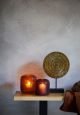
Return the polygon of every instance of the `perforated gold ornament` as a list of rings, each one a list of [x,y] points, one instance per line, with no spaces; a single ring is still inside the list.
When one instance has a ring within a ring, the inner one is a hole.
[[[70,64],[68,59],[66,55],[64,53],[58,52],[53,52],[49,54],[48,54],[45,58],[43,62],[43,66],[44,70],[47,74],[48,76],[54,78],[58,78],[62,77],[68,72]]]

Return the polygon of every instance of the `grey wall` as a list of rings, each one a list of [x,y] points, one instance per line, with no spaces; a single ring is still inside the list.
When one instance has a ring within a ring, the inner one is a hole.
[[[13,85],[12,92],[17,91],[15,90],[19,90],[19,84],[20,76],[23,74],[33,74],[40,78],[40,77],[44,78],[45,77],[50,80],[51,86],[52,87],[54,87],[54,78],[53,80],[46,75],[43,70],[42,65],[44,57],[49,53],[55,51],[60,51],[66,54],[70,61],[70,68],[68,73],[62,78],[58,80],[58,87],[64,87],[66,91],[66,89],[72,86],[75,82],[80,80],[80,42],[80,19],[79,21],[80,15],[80,1],[78,0],[0,0],[0,85],[2,85],[8,83],[13,83]],[[51,102],[50,104],[49,102],[49,110],[50,114],[58,114],[59,110],[58,109],[59,103],[54,104],[56,103]],[[15,104],[11,105],[14,106],[12,107],[17,106],[18,110],[22,104],[18,104],[19,106]],[[33,103],[34,106],[39,103]],[[10,96],[8,92],[9,97],[12,97],[12,93]],[[60,113],[63,114],[70,114],[68,113]],[[11,101],[10,99],[10,103],[15,103]],[[28,110],[27,112],[29,114],[31,114]],[[32,114],[34,113],[36,112],[32,112]],[[8,89],[3,88],[6,90]],[[32,106],[32,104],[29,105]],[[33,109],[30,110],[33,111]],[[53,110],[54,107],[54,112]]]

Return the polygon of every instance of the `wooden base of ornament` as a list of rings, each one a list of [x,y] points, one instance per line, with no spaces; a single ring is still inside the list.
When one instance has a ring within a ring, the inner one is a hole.
[[[55,89],[50,89],[50,93],[64,93],[64,89],[62,88],[53,88]]]

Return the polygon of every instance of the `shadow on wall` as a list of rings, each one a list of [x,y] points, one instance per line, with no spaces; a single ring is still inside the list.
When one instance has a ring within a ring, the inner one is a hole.
[[[37,79],[41,78],[45,78],[46,76],[46,75],[41,65],[37,62],[32,62],[25,64],[20,67],[17,72],[17,75],[16,82],[19,87],[20,82],[20,78],[22,75],[29,74],[35,75],[37,78]]]
[[[10,115],[8,114],[13,115],[38,115],[38,102],[25,102],[27,101],[23,102],[15,102],[13,99],[13,97],[14,93],[13,95],[14,84],[12,83],[6,83],[2,85],[0,85],[0,111],[1,115]]]

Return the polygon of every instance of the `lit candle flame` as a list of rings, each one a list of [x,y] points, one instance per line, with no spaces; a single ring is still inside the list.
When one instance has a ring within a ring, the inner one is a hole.
[[[28,88],[32,87],[32,83],[29,81],[27,81],[25,85],[27,86],[25,87],[30,87]]]
[[[43,83],[42,82],[39,86],[39,87],[41,90],[45,90],[46,89],[46,85]]]

